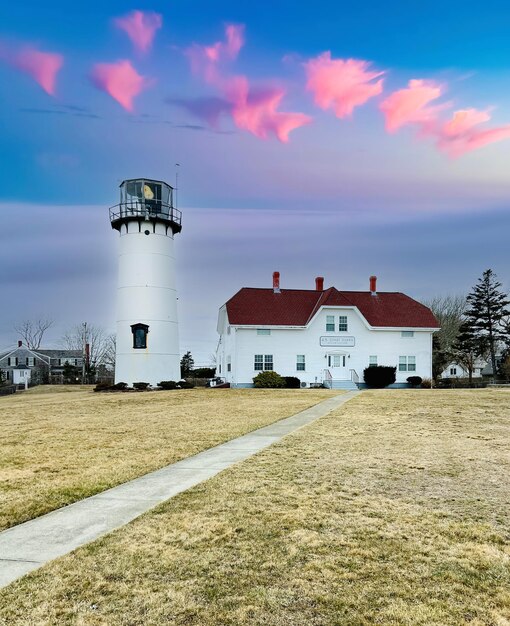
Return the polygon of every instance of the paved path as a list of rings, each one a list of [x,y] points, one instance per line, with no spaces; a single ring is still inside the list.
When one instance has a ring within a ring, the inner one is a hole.
[[[335,396],[299,413],[247,434],[121,485],[11,528],[0,533],[0,587],[4,587],[14,580],[56,558],[62,556],[83,545],[126,524],[150,509],[180,493],[208,479],[237,462],[248,458],[303,426],[327,414],[357,395],[357,390],[346,394]]]

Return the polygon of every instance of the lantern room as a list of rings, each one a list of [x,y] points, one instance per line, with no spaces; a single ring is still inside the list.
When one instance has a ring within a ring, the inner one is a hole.
[[[124,223],[134,220],[139,222],[146,221],[156,221],[164,223],[171,228],[174,234],[181,231],[181,212],[173,206],[173,187],[162,181],[143,178],[139,179],[129,179],[122,182],[120,186],[120,203],[110,208],[110,219],[112,228],[119,230]]]

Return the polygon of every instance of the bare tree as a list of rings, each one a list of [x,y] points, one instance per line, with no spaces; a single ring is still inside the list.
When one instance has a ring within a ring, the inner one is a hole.
[[[40,348],[45,332],[54,325],[54,320],[50,319],[40,318],[35,320],[25,320],[14,326],[14,330],[18,333],[27,347],[32,350],[36,350]]]
[[[451,351],[459,332],[460,327],[463,322],[464,314],[466,310],[466,296],[462,295],[448,295],[444,296],[437,296],[423,303],[430,308],[435,316],[438,320],[441,327],[437,334],[438,335],[441,348],[446,351]]]
[[[83,351],[86,344],[90,345],[89,346],[90,365],[99,365],[104,364],[108,354],[110,346],[110,338],[101,327],[88,324],[79,324],[66,331],[62,338],[62,342],[66,349]]]
[[[111,369],[115,369],[116,355],[116,334],[111,334],[106,337],[105,344],[105,348],[103,357],[102,364]]]
[[[440,330],[433,335],[433,375],[436,379],[447,365],[453,355],[455,342],[458,336],[466,308],[466,297],[462,295],[448,295],[444,296],[437,296],[423,303],[430,308],[440,324]]]

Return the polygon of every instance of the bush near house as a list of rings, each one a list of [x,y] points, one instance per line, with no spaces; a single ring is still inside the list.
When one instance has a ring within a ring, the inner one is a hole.
[[[394,383],[396,379],[396,367],[390,366],[376,365],[378,366],[370,366],[364,369],[364,381],[368,386],[376,388],[383,388]]]
[[[181,380],[180,382],[179,380],[178,386],[182,389],[192,389],[195,387],[194,383],[188,380]]]
[[[105,382],[98,382],[94,388],[94,392],[98,392],[109,391],[113,388],[112,387],[109,383]]]
[[[287,377],[283,377],[285,382],[285,388],[290,388],[294,389],[296,388],[300,388],[301,382],[299,378],[293,376],[289,376]]]
[[[419,376],[411,376],[406,379],[408,383],[412,386],[417,387],[421,385],[422,383],[422,378]]]
[[[147,390],[148,386],[149,388],[149,383],[145,382],[134,382],[133,384],[133,388],[137,390]]]
[[[161,381],[158,386],[162,389],[165,390],[173,390],[177,389],[177,382],[172,380],[167,380],[169,381]]]
[[[285,385],[285,379],[277,373],[273,371],[265,371],[260,373],[252,379],[256,388],[283,388]]]

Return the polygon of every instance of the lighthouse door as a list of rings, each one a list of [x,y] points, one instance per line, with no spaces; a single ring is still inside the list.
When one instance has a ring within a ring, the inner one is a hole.
[[[328,366],[331,372],[332,378],[339,380],[344,380],[348,378],[346,354],[328,354]]]

